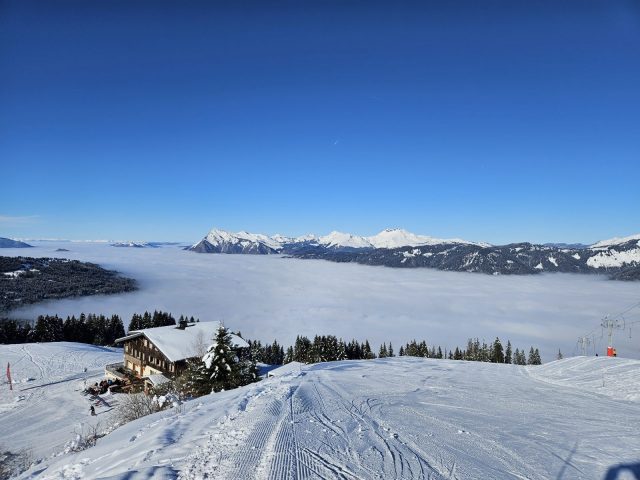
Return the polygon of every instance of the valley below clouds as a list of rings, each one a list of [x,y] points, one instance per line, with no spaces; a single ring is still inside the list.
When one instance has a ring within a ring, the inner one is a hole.
[[[368,339],[376,351],[382,341],[392,341],[396,352],[402,344],[414,338],[447,348],[464,347],[468,338],[476,336],[490,342],[498,335],[505,345],[508,338],[515,348],[539,347],[544,362],[554,360],[559,348],[565,356],[577,354],[576,343],[578,336],[595,331],[595,345],[601,356],[606,348],[606,335],[601,337],[600,321],[605,315],[618,313],[640,298],[640,283],[608,280],[605,275],[548,274],[517,276],[490,276],[482,274],[447,272],[428,269],[400,269],[287,258],[276,255],[197,254],[172,246],[157,248],[117,248],[103,243],[32,242],[29,256],[69,258],[93,262],[138,280],[139,290],[131,293],[82,297],[45,302],[13,310],[10,316],[14,318],[33,318],[40,314],[77,315],[82,312],[121,316],[126,326],[134,312],[160,310],[193,316],[203,321],[220,320],[246,338],[271,342],[274,338],[286,345],[291,344],[297,335],[334,334],[345,339]],[[630,330],[615,332],[614,342],[620,356],[640,358],[639,330]],[[3,249],[2,255],[17,256],[25,254],[19,249]],[[637,308],[627,321],[640,320]],[[62,246],[69,252],[55,252]]]

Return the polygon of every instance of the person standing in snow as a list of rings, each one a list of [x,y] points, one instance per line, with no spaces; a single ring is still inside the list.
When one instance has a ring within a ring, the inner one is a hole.
[[[92,416],[96,416],[95,408],[92,404],[90,407],[90,412]]]

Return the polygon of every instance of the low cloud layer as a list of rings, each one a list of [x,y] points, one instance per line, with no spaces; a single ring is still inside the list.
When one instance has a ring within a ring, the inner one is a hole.
[[[554,359],[559,347],[565,355],[576,354],[576,339],[599,325],[603,315],[614,314],[637,301],[640,283],[617,282],[590,275],[493,276],[419,269],[393,269],[273,256],[215,255],[183,251],[173,246],[154,249],[118,248],[103,244],[40,243],[28,252],[31,256],[57,256],[95,262],[137,279],[141,290],[130,294],[98,296],[47,302],[12,312],[12,317],[32,318],[40,314],[119,313],[127,323],[134,312],[166,310],[177,316],[187,313],[203,320],[221,320],[247,338],[271,341],[275,338],[286,345],[294,341],[296,336],[330,333],[346,338],[368,339],[377,347],[382,341],[392,341],[397,352],[400,344],[415,337],[453,349],[457,345],[463,347],[471,335],[491,341],[498,335],[505,344],[508,337],[516,348],[540,347],[544,361]],[[621,356],[640,358],[638,338],[629,338],[629,330],[616,332],[615,343]],[[595,341],[601,355],[607,346],[598,327]],[[640,308],[627,317],[629,321],[640,319]],[[4,255],[24,255],[26,252],[6,249]],[[71,252],[53,252],[62,245]],[[640,336],[640,327],[631,336]]]

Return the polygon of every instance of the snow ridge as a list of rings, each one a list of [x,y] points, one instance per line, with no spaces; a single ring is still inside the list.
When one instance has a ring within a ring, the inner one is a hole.
[[[243,231],[235,233],[216,228],[213,228],[204,239],[193,245],[190,249],[198,251],[215,251],[227,253],[279,253],[286,246],[319,246],[334,250],[345,249],[392,249],[410,246],[415,246],[449,244],[460,244],[484,246],[490,246],[486,243],[476,243],[460,239],[439,239],[434,237],[414,234],[403,229],[386,229],[375,235],[367,237],[336,231],[320,237],[310,234],[298,237],[292,237],[280,234],[271,236]]]
[[[615,237],[607,240],[603,240],[593,244],[589,248],[593,249],[598,248],[618,245],[626,243],[633,240],[638,240],[638,246],[640,246],[640,233],[625,237]]]

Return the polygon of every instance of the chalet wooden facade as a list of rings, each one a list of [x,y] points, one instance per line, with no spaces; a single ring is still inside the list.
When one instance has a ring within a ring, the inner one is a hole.
[[[160,374],[172,376],[180,373],[185,367],[186,363],[186,359],[175,361],[171,361],[166,355],[161,352],[155,344],[143,335],[124,341],[124,367],[128,370],[132,372],[138,377],[143,377],[156,374]]]
[[[124,345],[123,369],[138,378],[153,378],[158,379],[160,375],[169,378],[179,375],[185,370],[188,360],[201,357],[208,346],[212,344],[220,324],[216,322],[200,322],[160,327],[132,331],[126,336],[115,341]],[[235,346],[239,348],[249,347],[247,343],[240,337],[232,334],[232,340]]]

